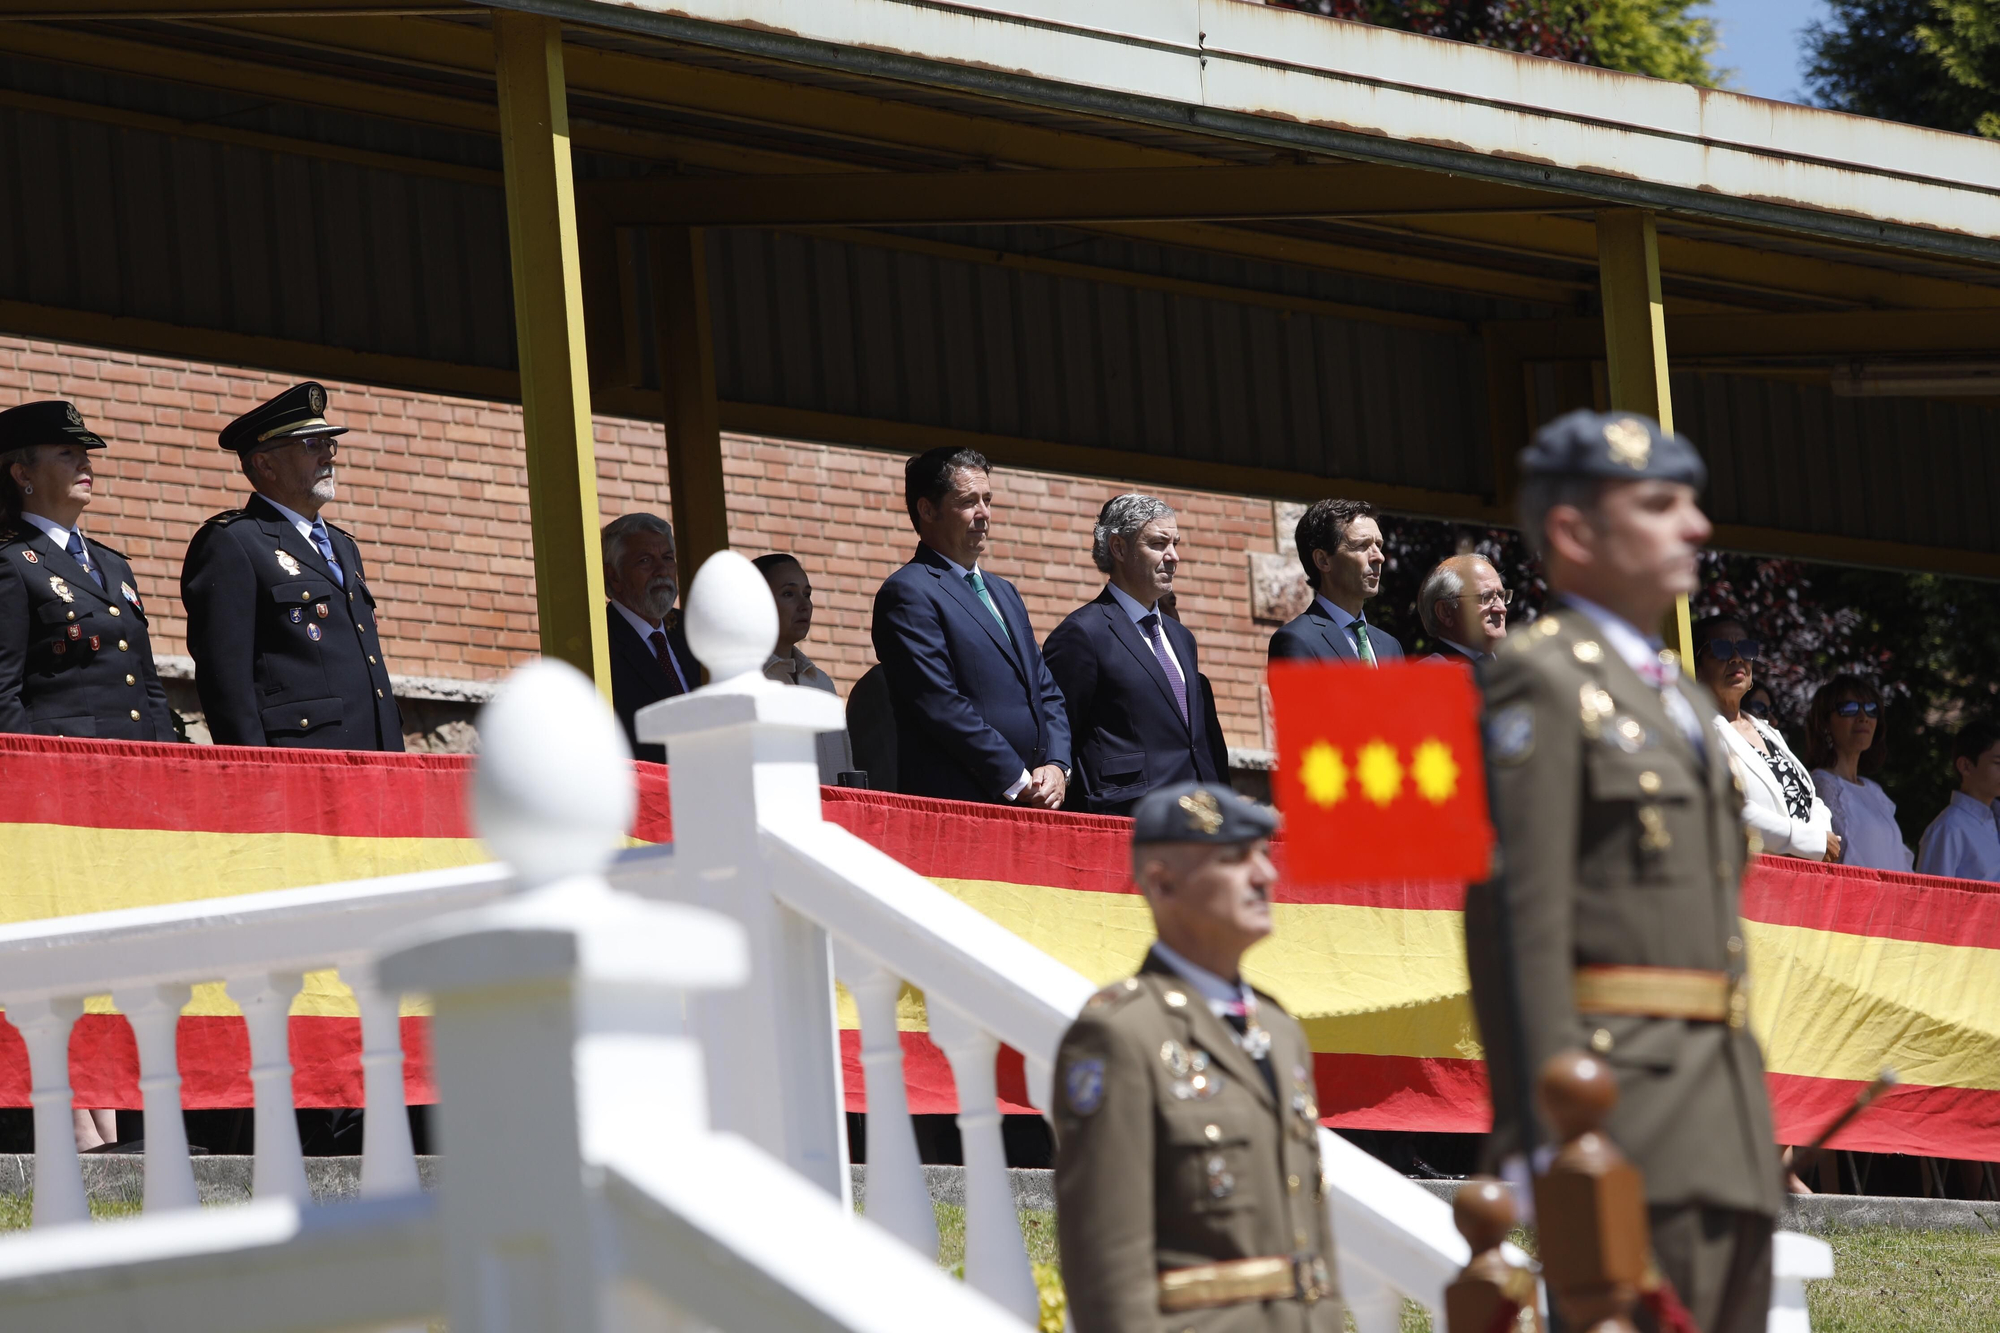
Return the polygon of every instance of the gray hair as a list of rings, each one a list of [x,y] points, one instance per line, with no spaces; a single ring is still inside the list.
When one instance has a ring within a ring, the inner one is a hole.
[[[1418,614],[1426,635],[1434,639],[1442,637],[1442,633],[1434,608],[1437,602],[1458,597],[1464,590],[1464,578],[1455,567],[1462,557],[1454,556],[1438,563],[1422,582],[1418,596]]]
[[[670,522],[651,513],[633,513],[616,518],[602,529],[602,560],[605,567],[615,566],[622,556],[625,545],[632,536],[641,533],[651,533],[665,536],[669,542],[673,542],[673,530]]]
[[[1525,543],[1536,556],[1546,558],[1546,519],[1549,512],[1559,505],[1569,505],[1589,514],[1595,513],[1607,482],[1601,478],[1558,475],[1528,475],[1520,480],[1516,502],[1516,514]]]
[[[1100,511],[1093,530],[1092,559],[1099,571],[1109,574],[1114,567],[1109,540],[1116,535],[1129,541],[1149,523],[1176,514],[1173,509],[1158,498],[1140,493],[1127,493],[1107,501]]]

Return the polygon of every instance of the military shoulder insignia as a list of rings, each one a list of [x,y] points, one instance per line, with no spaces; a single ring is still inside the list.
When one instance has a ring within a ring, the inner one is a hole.
[[[204,526],[229,524],[246,516],[247,511],[241,508],[220,511],[205,520]]]
[[[22,555],[27,563],[34,564],[38,564],[40,559],[39,555],[32,549],[23,548]]]
[[[277,563],[286,574],[295,577],[301,574],[301,567],[298,562],[291,554],[280,548],[275,551]]]
[[[1634,471],[1641,471],[1648,465],[1651,448],[1651,437],[1645,426],[1637,420],[1627,417],[1608,423],[1604,428],[1604,438],[1613,460]]]
[[[1141,988],[1141,983],[1135,978],[1128,978],[1105,987],[1094,994],[1086,1003],[1086,1009],[1095,1009],[1125,1001],[1137,995]]]
[[[1101,1057],[1083,1057],[1071,1060],[1064,1070],[1064,1091],[1070,1109],[1078,1115],[1087,1116],[1095,1113],[1103,1103],[1105,1063]]]
[[[1534,711],[1531,705],[1523,703],[1503,707],[1489,716],[1485,725],[1488,750],[1495,763],[1511,765],[1521,763],[1532,753],[1535,735]]]
[[[1179,798],[1177,805],[1186,815],[1186,830],[1212,836],[1220,830],[1224,823],[1224,816],[1216,798],[1206,790],[1198,790]]]

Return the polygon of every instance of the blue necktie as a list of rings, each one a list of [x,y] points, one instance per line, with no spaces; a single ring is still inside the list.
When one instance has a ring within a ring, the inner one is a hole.
[[[65,549],[86,571],[101,589],[106,586],[102,573],[87,556],[85,546],[79,531],[71,528]]]
[[[344,588],[344,574],[331,546],[329,536],[323,521],[316,518],[313,522],[311,532],[315,544],[328,565],[337,584]]]

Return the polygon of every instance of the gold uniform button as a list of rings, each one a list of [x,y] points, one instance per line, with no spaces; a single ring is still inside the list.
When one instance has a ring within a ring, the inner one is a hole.
[[[125,678],[127,685],[131,686],[136,684],[136,677],[132,674],[128,673]]]
[[[1595,641],[1583,640],[1573,645],[1572,653],[1579,662],[1592,665],[1602,659],[1602,648]]]
[[[1218,1125],[1211,1123],[1204,1126],[1204,1137],[1211,1142],[1219,1142],[1221,1137],[1221,1131]]]
[[[301,717],[299,723],[300,727],[307,727],[309,724],[308,718],[304,717]]]
[[[122,639],[118,641],[117,646],[119,650],[124,651],[128,650],[128,641]]]
[[[1287,1183],[1289,1192],[1296,1194],[1301,1190],[1301,1179],[1297,1174],[1288,1175]]]
[[[379,688],[377,688],[376,691],[378,699],[383,697],[383,691]]]
[[[302,601],[309,602],[314,600],[310,591],[303,591],[301,594]]]
[[[1732,956],[1740,956],[1744,951],[1744,942],[1741,937],[1732,935],[1726,942],[1726,950]]]
[[[1592,1050],[1599,1054],[1607,1054],[1612,1050],[1614,1043],[1613,1035],[1607,1029],[1599,1027],[1592,1033],[1589,1043]]]
[[[1182,1008],[1186,1005],[1187,999],[1184,993],[1176,990],[1170,990],[1165,993],[1163,998],[1168,1007],[1177,1009]]]
[[[141,715],[138,710],[130,710],[130,718],[135,721],[140,720]]]
[[[1651,770],[1640,773],[1638,780],[1639,786],[1642,792],[1647,795],[1655,795],[1660,791],[1662,783],[1658,774]]]
[[[371,664],[376,664],[376,659],[373,655],[369,655],[368,659]]]
[[[116,617],[121,614],[119,608],[115,606],[112,606],[107,609],[111,616]]]
[[[1295,1229],[1295,1246],[1302,1250],[1309,1244],[1309,1238],[1306,1232],[1302,1229]]]
[[[66,613],[67,620],[72,621],[76,620],[76,613],[72,610]]]

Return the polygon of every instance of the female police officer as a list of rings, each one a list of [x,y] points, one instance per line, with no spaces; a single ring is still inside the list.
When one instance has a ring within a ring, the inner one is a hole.
[[[90,451],[105,447],[69,402],[33,401],[0,413],[0,731],[125,740],[176,740],[172,717],[153,661],[143,607],[130,566],[122,554],[96,541],[87,541],[75,525],[94,494]]]

